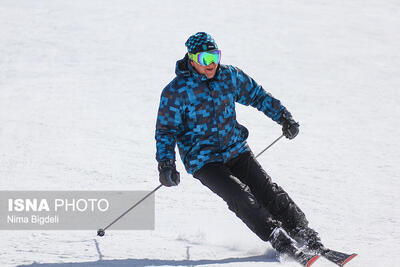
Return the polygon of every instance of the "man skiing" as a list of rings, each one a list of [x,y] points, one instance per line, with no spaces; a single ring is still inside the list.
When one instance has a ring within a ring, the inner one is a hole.
[[[299,125],[293,118],[290,112],[275,98],[237,67],[220,64],[221,52],[213,38],[205,32],[199,32],[189,37],[185,44],[188,51],[183,59],[176,62],[176,77],[164,89],[161,95],[155,134],[157,151],[156,156],[161,184],[168,187],[179,185],[180,176],[175,167],[175,145],[178,145],[181,158],[187,171],[226,202],[229,208],[256,234],[264,241],[269,241],[279,253],[287,254],[307,266],[314,255],[324,250],[317,232],[310,228],[304,214],[283,189],[275,183],[271,179],[256,160],[246,141],[249,131],[236,121],[235,104],[251,105],[282,126],[283,135],[289,139],[295,138],[299,132]],[[306,248],[305,252],[298,250],[299,245]]]

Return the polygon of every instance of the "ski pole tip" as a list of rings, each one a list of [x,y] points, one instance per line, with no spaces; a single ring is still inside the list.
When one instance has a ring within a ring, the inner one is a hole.
[[[105,230],[103,229],[98,229],[97,233],[98,234],[96,235],[101,237],[105,235]]]

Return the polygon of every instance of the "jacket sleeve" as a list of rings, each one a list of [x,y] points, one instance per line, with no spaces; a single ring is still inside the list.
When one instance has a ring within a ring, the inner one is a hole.
[[[155,135],[156,143],[156,157],[157,161],[175,160],[175,151],[176,139],[178,135],[182,132],[182,126],[181,107],[179,97],[177,93],[170,84],[163,91],[160,98],[160,102],[158,111]]]
[[[288,112],[278,99],[274,98],[271,94],[266,92],[261,86],[256,83],[256,81],[239,69],[234,66],[233,76],[233,80],[236,91],[235,90],[236,102],[249,106],[250,105],[256,108],[260,111],[279,124],[279,120],[284,112]]]

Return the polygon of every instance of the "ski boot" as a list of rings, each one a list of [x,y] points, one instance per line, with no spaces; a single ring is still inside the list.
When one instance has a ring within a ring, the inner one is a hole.
[[[325,247],[322,243],[318,233],[314,230],[306,226],[304,227],[298,227],[292,231],[290,231],[290,236],[292,236],[297,243],[302,249],[304,252],[313,254],[319,254],[328,260],[332,262],[341,267],[342,267],[351,260],[358,255],[356,253],[348,254],[329,249]]]
[[[321,255],[310,253],[304,252],[295,246],[294,240],[289,237],[285,230],[279,227],[272,232],[270,237],[270,241],[272,245],[272,247],[278,251],[278,253],[286,255],[295,260],[304,266],[308,267],[312,265]]]
[[[322,243],[320,238],[318,232],[312,229],[307,226],[303,227],[297,227],[293,230],[290,232],[290,236],[296,241],[299,246],[300,247],[301,247],[306,251],[311,251],[316,252],[322,254],[327,250]]]

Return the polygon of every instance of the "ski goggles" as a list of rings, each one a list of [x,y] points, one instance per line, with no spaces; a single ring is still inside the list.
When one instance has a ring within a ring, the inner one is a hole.
[[[207,66],[211,64],[212,63],[219,64],[219,63],[221,59],[221,51],[219,50],[213,50],[209,51],[201,52],[194,54],[188,53],[189,59],[203,66]]]

